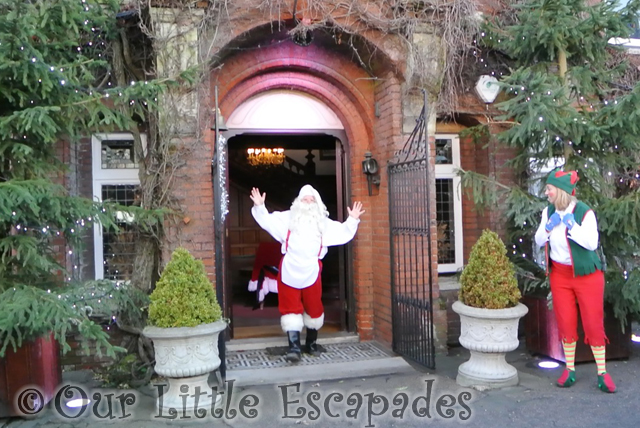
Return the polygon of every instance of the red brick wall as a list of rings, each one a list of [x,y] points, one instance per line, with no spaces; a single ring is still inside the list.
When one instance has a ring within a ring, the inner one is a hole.
[[[372,322],[375,326],[375,338],[386,343],[392,343],[392,322],[390,260],[391,254],[390,247],[388,177],[387,163],[402,146],[402,109],[400,81],[390,73],[375,87],[375,101],[378,105],[379,116],[374,125],[374,147],[372,151],[373,157],[377,159],[380,166],[381,185],[371,198],[373,204],[371,210],[372,226],[371,247],[372,251],[368,254],[370,263],[377,267],[372,272],[374,290],[362,290],[363,294],[369,292],[367,304],[372,304],[373,314]]]
[[[67,342],[72,349],[65,354],[60,356],[60,365],[64,371],[87,370],[94,370],[99,367],[106,367],[113,364],[114,359],[105,355],[103,348],[102,355],[98,355],[94,341],[87,341],[87,349],[83,349],[81,345],[83,339],[78,335],[68,335]],[[114,346],[126,347],[131,338],[127,338],[125,334],[115,326],[106,327],[104,325],[102,329],[109,334],[109,342]]]

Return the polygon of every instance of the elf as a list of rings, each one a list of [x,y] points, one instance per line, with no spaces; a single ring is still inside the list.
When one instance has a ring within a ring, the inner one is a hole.
[[[603,306],[605,281],[600,259],[595,251],[600,243],[596,217],[590,207],[576,199],[575,192],[578,176],[575,171],[563,172],[555,169],[547,179],[545,193],[550,204],[543,210],[541,223],[534,237],[538,246],[545,246],[550,285],[553,298],[553,307],[566,359],[566,369],[556,383],[561,387],[570,387],[576,381],[575,368],[575,353],[578,335],[577,330],[578,306],[585,334],[585,343],[590,345],[597,365],[598,386],[603,392],[613,393],[617,388],[606,370],[605,355],[605,346],[608,340],[605,336]]]

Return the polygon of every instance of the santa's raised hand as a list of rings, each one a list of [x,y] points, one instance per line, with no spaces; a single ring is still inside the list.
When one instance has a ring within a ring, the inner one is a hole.
[[[262,194],[260,193],[259,189],[254,187],[251,191],[250,197],[252,201],[253,201],[255,206],[263,205],[266,199],[266,192]]]
[[[362,208],[362,203],[357,201],[358,202],[354,202],[353,208],[351,210],[348,206],[347,209],[349,215],[355,219],[359,219],[360,216],[366,212]]]

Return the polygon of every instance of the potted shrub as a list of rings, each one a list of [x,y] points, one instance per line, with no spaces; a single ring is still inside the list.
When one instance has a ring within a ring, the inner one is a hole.
[[[178,248],[173,253],[150,297],[148,324],[143,330],[143,334],[153,341],[155,356],[155,372],[169,379],[169,389],[158,399],[157,408],[180,409],[184,407],[181,395],[188,391],[189,395],[185,409],[193,409],[196,387],[208,394],[198,397],[198,408],[209,408],[213,402],[207,381],[209,373],[220,367],[218,336],[227,326],[211,282],[207,277],[203,262],[195,259],[185,248]],[[179,391],[187,385],[187,391]]]
[[[459,367],[456,382],[462,386],[478,386],[494,388],[517,385],[519,380],[517,370],[505,361],[505,353],[517,348],[519,344],[518,335],[518,322],[528,311],[527,307],[518,301],[521,297],[515,274],[515,268],[507,258],[504,244],[497,234],[489,230],[485,230],[472,249],[469,260],[462,273],[460,280],[459,300],[453,303],[452,309],[460,315],[461,325],[460,344],[470,351],[470,359]]]

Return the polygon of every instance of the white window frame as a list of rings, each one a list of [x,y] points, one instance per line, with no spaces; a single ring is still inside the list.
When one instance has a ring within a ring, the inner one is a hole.
[[[460,155],[460,139],[458,134],[436,134],[434,139],[448,139],[452,141],[452,164],[435,164],[435,179],[452,179],[453,189],[454,226],[455,234],[454,238],[455,258],[455,263],[438,263],[438,273],[452,273],[460,270],[463,266],[463,232],[462,209],[461,186],[461,180],[456,171],[461,168]]]
[[[93,135],[91,139],[92,151],[93,199],[98,202],[102,202],[102,187],[105,185],[140,185],[139,169],[102,169],[102,141],[107,140],[114,140],[133,139],[133,134],[125,132],[120,133],[98,134]],[[103,226],[98,222],[94,222],[94,250],[95,280],[104,279],[104,255]],[[147,143],[145,134],[141,134],[141,142],[144,151]]]

